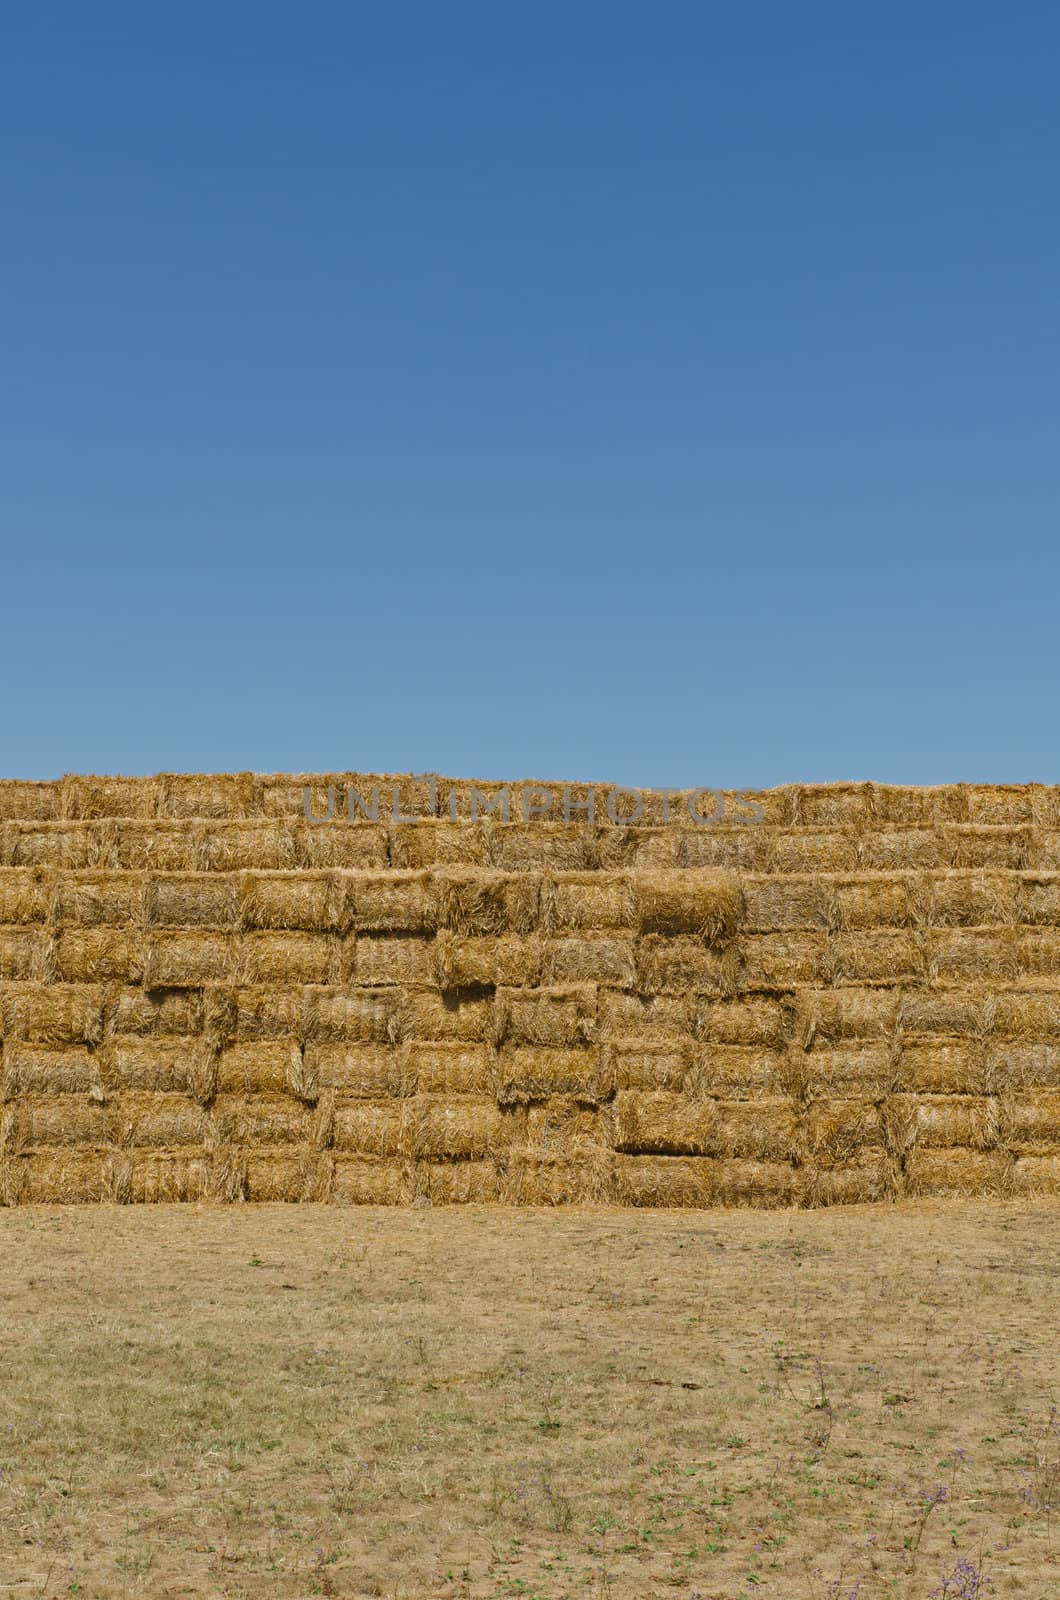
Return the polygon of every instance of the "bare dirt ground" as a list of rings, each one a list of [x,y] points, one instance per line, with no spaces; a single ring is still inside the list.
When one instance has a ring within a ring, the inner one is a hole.
[[[270,1596],[539,1597],[855,1600],[1053,1600],[1060,1581],[1060,1205],[933,1203],[801,1213],[264,1207],[30,1208],[0,1213],[0,1595],[112,1597]]]

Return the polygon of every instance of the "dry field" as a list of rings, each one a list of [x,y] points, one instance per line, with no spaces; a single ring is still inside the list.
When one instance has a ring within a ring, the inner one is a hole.
[[[928,1600],[1047,1600],[1060,1592],[1060,1206],[1050,1203],[928,1202],[807,1212],[333,1208],[316,1206],[29,1207],[0,1213],[3,1373],[0,1379],[0,1594],[30,1597],[396,1596],[743,1600]]]

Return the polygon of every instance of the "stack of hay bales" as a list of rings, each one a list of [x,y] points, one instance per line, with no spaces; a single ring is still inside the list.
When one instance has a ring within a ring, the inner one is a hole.
[[[307,778],[245,774],[0,783],[0,1196],[8,1204],[33,1201],[332,1200],[342,1203],[608,1203],[659,1206],[829,1204],[927,1194],[1016,1194],[1060,1189],[1060,791],[1039,787],[795,786],[754,795],[763,817],[695,824],[678,797],[628,827],[609,822],[601,790],[592,822],[469,816],[470,784],[433,779],[426,817],[422,781],[346,774]],[[307,785],[316,817],[327,814],[329,789],[359,797],[324,823],[304,814]]]

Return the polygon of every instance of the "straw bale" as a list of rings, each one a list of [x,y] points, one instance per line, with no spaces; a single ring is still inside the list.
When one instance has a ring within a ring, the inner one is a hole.
[[[635,865],[736,871],[743,873],[766,873],[772,868],[774,829],[757,825],[748,827],[714,828],[704,826],[664,829],[654,852],[658,860],[642,860],[639,851],[635,858]],[[664,841],[669,847],[669,860],[663,855]]]
[[[232,774],[159,774],[157,780],[157,815],[179,819],[236,819],[254,815],[261,808],[261,785],[255,774],[245,772]]]
[[[331,1140],[336,1150],[352,1151],[365,1155],[394,1157],[408,1153],[412,1130],[407,1102],[403,1100],[385,1100],[371,1101],[361,1099],[336,1102]]]
[[[147,880],[143,873],[97,870],[59,875],[55,880],[54,907],[56,919],[61,925],[86,927],[105,926],[120,928],[139,925],[143,918]]]
[[[741,935],[739,942],[741,961],[739,979],[740,989],[772,991],[831,981],[834,969],[834,960],[827,933],[813,931],[791,931],[782,933]]]
[[[818,1045],[804,1054],[794,1050],[787,1063],[789,1091],[815,1102],[850,1096],[878,1100],[897,1089],[900,1077],[899,1052],[890,1042],[881,1041],[845,1041],[833,1047]]]
[[[690,1071],[686,1084],[690,1092],[698,1096],[710,1095],[731,1100],[755,1100],[772,1097],[782,1091],[787,1081],[787,1052],[758,1045],[727,1045],[708,1043],[699,1047],[694,1066]]]
[[[874,1203],[893,1197],[896,1190],[895,1171],[891,1160],[870,1151],[858,1154],[849,1162],[838,1166],[822,1167],[809,1166],[800,1170],[797,1176],[799,1203],[809,1207]]]
[[[198,987],[206,983],[224,981],[232,976],[237,952],[232,936],[224,933],[195,930],[155,932],[148,934],[143,943],[144,988],[177,988]]]
[[[497,935],[509,932],[528,933],[537,928],[542,912],[542,887],[540,873],[509,873],[470,866],[438,866],[430,876],[438,925],[465,936]]]
[[[426,1040],[486,1040],[493,1035],[493,996],[474,988],[439,990],[415,990],[408,996],[412,1031],[416,1038]]]
[[[0,820],[48,821],[59,820],[62,796],[60,783],[55,782],[0,779]]]
[[[15,927],[0,927],[0,980],[17,982],[48,981],[53,969],[54,952],[51,937],[46,929],[19,926]]]
[[[101,777],[68,775],[62,782],[62,811],[65,818],[77,820],[128,818],[148,818],[155,814],[157,783],[153,777]]]
[[[822,1100],[810,1106],[803,1117],[801,1131],[802,1155],[810,1167],[819,1169],[845,1166],[867,1155],[882,1163],[886,1154],[884,1132],[878,1107],[870,1099],[842,1098],[827,1101]]]
[[[539,1046],[515,1046],[503,1051],[497,1060],[498,1100],[501,1105],[546,1098],[557,1095],[569,1095],[589,1103],[597,1103],[607,1098],[612,1086],[607,1077],[607,1063],[597,1048],[568,1049]]]
[[[312,1131],[312,1116],[299,1101],[286,1095],[256,1094],[218,1094],[213,1104],[213,1132],[218,1144],[238,1146],[293,1144],[308,1142]]]
[[[691,990],[717,997],[734,994],[737,986],[738,960],[735,949],[708,948],[698,937],[649,934],[638,940],[636,951],[638,988],[646,994],[665,993],[687,995]]]
[[[250,1149],[243,1153],[246,1177],[245,1184],[245,1199],[252,1203],[299,1202],[308,1200],[327,1201],[330,1197],[332,1173],[332,1159],[318,1152],[281,1146],[273,1150]]]
[[[201,1199],[207,1187],[208,1161],[206,1157],[160,1151],[137,1151],[121,1158],[124,1180],[121,1184],[122,1193],[113,1195],[115,1199],[122,1198],[127,1203],[157,1203],[194,1202]]]
[[[8,1038],[2,1047],[2,1099],[7,1100],[23,1095],[44,1096],[80,1094],[102,1098],[102,1082],[96,1057],[88,1048],[80,1045],[54,1049]]]
[[[831,942],[835,981],[839,982],[874,983],[915,982],[923,977],[925,970],[925,956],[917,935],[909,930],[881,928],[836,934]]]
[[[484,867],[491,860],[493,835],[499,825],[488,820],[454,823],[444,820],[425,819],[399,824],[391,823],[389,830],[390,859],[396,868],[414,869],[434,867],[446,864]]]
[[[400,1205],[409,1203],[414,1195],[414,1177],[411,1165],[400,1159],[349,1157],[338,1155],[334,1161],[333,1202],[340,1205]]]
[[[918,921],[936,927],[975,927],[1012,924],[1016,919],[1018,879],[1012,874],[965,870],[952,870],[934,873],[914,881],[912,888],[912,908]]]
[[[113,1035],[107,1040],[102,1053],[105,1082],[108,1088],[120,1091],[135,1090],[187,1095],[202,1101],[210,1100],[216,1088],[215,1054],[203,1039],[184,1037]]]
[[[969,784],[966,788],[967,818],[972,824],[1016,826],[1035,821],[1035,791],[1040,786],[1034,785]]]
[[[843,827],[860,828],[871,824],[876,814],[875,785],[868,783],[833,783],[829,784],[799,786],[798,805],[798,819],[801,825],[809,827]]]
[[[239,940],[239,967],[242,981],[252,985],[295,984],[326,984],[337,981],[340,974],[342,947],[339,939],[327,934],[289,930],[285,931],[259,931],[244,933]]]
[[[541,953],[539,940],[518,935],[468,936],[442,929],[433,942],[434,978],[443,989],[489,986],[498,984],[523,985],[536,983],[540,971]]]
[[[707,1157],[655,1156],[629,1156],[619,1154],[614,1159],[614,1196],[619,1205],[665,1208],[688,1207],[705,1208],[713,1203],[717,1162]]]
[[[974,1037],[951,1037],[935,1035],[925,1038],[907,1037],[903,1039],[896,1087],[905,1091],[933,1094],[984,1094],[989,1092],[990,1082],[987,1053],[981,1040]]]
[[[1042,871],[1053,871],[1060,870],[1060,829],[1053,827],[1035,829],[1032,834],[1033,847],[1028,848],[1027,859],[1022,865]]]
[[[725,1159],[714,1162],[712,1203],[725,1206],[749,1206],[753,1208],[767,1208],[792,1205],[796,1198],[796,1171],[789,1163],[749,1159]]]
[[[501,1112],[493,1102],[480,1097],[448,1097],[427,1095],[418,1097],[410,1103],[408,1132],[411,1153],[419,1159],[481,1159],[493,1156],[505,1141],[506,1124]]]
[[[876,928],[907,926],[913,917],[910,902],[910,878],[905,875],[889,874],[858,877],[837,882],[834,889],[838,927],[845,931],[854,932]]]
[[[693,1031],[697,1038],[707,1043],[742,1045],[758,1045],[780,1049],[786,1042],[792,1029],[793,1005],[791,1001],[752,997],[720,1001],[701,999],[695,1005]]]
[[[229,988],[213,987],[205,991],[205,1030],[218,1039],[245,1042],[280,1039],[301,1039],[307,1026],[308,994],[321,992],[304,989],[296,984],[290,988],[264,985],[245,985]]]
[[[777,873],[838,873],[855,871],[860,866],[858,845],[859,835],[853,831],[812,831],[798,830],[768,830],[771,847],[770,870]],[[753,829],[755,833],[767,834],[765,827]]]
[[[1012,1193],[1026,1197],[1060,1193],[1060,1153],[1038,1156],[1021,1156],[1016,1158],[1013,1164],[1010,1181]]]
[[[935,990],[924,988],[903,991],[900,1000],[899,1025],[907,1033],[961,1035],[978,1035],[988,1030],[991,1013],[991,996],[978,989]]]
[[[485,1095],[492,1093],[495,1087],[495,1067],[492,1049],[487,1044],[467,1041],[417,1041],[409,1045],[409,1066],[419,1092],[432,1094]]]
[[[945,852],[937,834],[929,829],[917,827],[884,828],[868,830],[861,838],[859,848],[862,867],[874,871],[911,871],[928,870],[942,866]]]
[[[415,1179],[417,1193],[430,1201],[432,1205],[475,1204],[496,1204],[500,1196],[500,1186],[495,1163],[491,1160],[422,1161],[417,1164]]]
[[[185,1095],[131,1091],[120,1095],[108,1107],[107,1123],[111,1139],[123,1147],[169,1148],[183,1146],[204,1146],[207,1136],[207,1115],[196,1101]]]
[[[45,1146],[71,1146],[105,1144],[111,1137],[113,1120],[105,1106],[95,1099],[66,1094],[19,1097],[9,1103],[4,1111],[1,1144],[5,1154],[13,1154],[26,1147]]]
[[[633,988],[637,985],[634,942],[603,932],[570,937],[561,937],[543,940],[541,948],[541,980],[548,985],[592,980],[618,987]]]
[[[114,981],[125,984],[138,982],[143,974],[142,948],[137,934],[116,928],[100,926],[68,929],[59,935],[55,948],[55,966],[60,980],[73,983],[88,983]]]
[[[268,1094],[277,1095],[293,1094],[295,1098],[304,1098],[296,1094],[293,1085],[300,1082],[302,1055],[298,1044],[291,1040],[270,1041],[237,1043],[222,1051],[217,1062],[217,1090],[223,1094],[246,1095]]]
[[[601,1039],[626,1034],[674,1043],[693,1031],[694,1001],[689,995],[656,995],[648,996],[602,988],[599,992],[599,1031]]]
[[[306,992],[305,1011],[305,1038],[316,1041],[397,1043],[405,1031],[405,998],[393,988],[349,988],[340,993],[325,989],[308,988]]]
[[[310,789],[310,815],[319,818],[327,817],[329,809],[329,791],[334,791],[330,808],[336,820],[347,818],[346,795],[348,776],[342,773],[324,774],[286,774],[258,775],[257,788],[260,814],[271,817],[305,816],[305,790]],[[348,780],[357,786],[358,780],[351,774]]]
[[[1003,1107],[1003,1122],[1004,1142],[1009,1149],[1022,1154],[1060,1154],[1060,1090],[1039,1089],[1006,1095]]]
[[[354,972],[357,985],[409,985],[434,986],[435,972],[432,940],[415,935],[391,937],[376,935],[362,935],[356,939]]]
[[[999,1103],[995,1098],[962,1094],[920,1095],[916,1097],[916,1147],[946,1148],[958,1146],[977,1149],[993,1149],[999,1141],[1000,1121]]]
[[[15,1183],[19,1204],[98,1204],[103,1198],[105,1185],[104,1174],[107,1157],[100,1151],[71,1149],[56,1153],[35,1152],[19,1159],[14,1165],[17,1169]]]
[[[589,1105],[569,1095],[558,1095],[542,1102],[509,1109],[502,1113],[506,1122],[512,1124],[512,1130],[506,1142],[539,1151],[571,1156],[595,1146],[610,1148],[614,1140],[615,1122],[612,1105]]]
[[[834,890],[830,882],[817,877],[794,877],[780,878],[755,875],[742,880],[747,909],[741,924],[750,931],[778,931],[802,929],[828,929],[835,920]]]
[[[993,868],[1019,870],[1026,866],[1030,841],[1029,830],[1021,828],[955,826],[940,830],[940,845],[944,860],[951,866],[961,868]]]
[[[100,985],[27,984],[4,984],[0,989],[0,1033],[4,1036],[41,1044],[98,1043],[102,1036],[104,990]]]
[[[100,825],[74,822],[57,822],[40,824],[8,824],[12,831],[8,865],[18,867],[59,868],[67,870],[88,869],[98,864],[101,848]]]
[[[112,986],[109,991],[105,1022],[108,1030],[121,1034],[136,1034],[195,1035],[202,1032],[205,1023],[202,991],[179,989],[158,989],[146,990],[138,986],[130,987]]]
[[[740,881],[735,874],[718,870],[685,868],[671,871],[639,871],[631,878],[639,928],[645,934],[694,935],[717,944],[731,937],[740,921],[744,904]]]
[[[1018,882],[1018,918],[1023,924],[1054,926],[1060,925],[1060,874],[1056,873],[1025,874]],[[0,908],[3,904],[3,874],[0,872]],[[3,918],[7,921],[32,920],[13,916]]]
[[[608,1077],[612,1079],[617,1090],[679,1090],[683,1088],[693,1059],[694,1043],[690,1037],[672,1042],[642,1037],[613,1038],[602,1047]]]
[[[876,785],[875,790],[875,812],[880,821],[902,825],[918,825],[924,827],[933,827],[941,823],[965,820],[968,814],[967,791],[963,785],[912,786]]]
[[[237,876],[218,873],[153,874],[148,882],[146,894],[146,919],[149,925],[176,928],[236,929],[240,916],[239,883]]]
[[[432,878],[427,871],[390,870],[377,872],[345,873],[341,876],[345,925],[365,932],[424,933],[434,931],[438,920],[438,906]]]
[[[643,1153],[689,1155],[712,1153],[712,1132],[716,1115],[716,1107],[713,1101],[695,1101],[682,1094],[659,1091],[624,1091],[617,1094],[615,1102],[616,1129],[615,1148],[628,1153]]]
[[[363,870],[386,867],[389,857],[388,834],[385,826],[364,821],[338,822],[322,826],[310,823],[301,818],[295,818],[288,824],[293,839],[294,863],[304,868]]]
[[[204,1165],[202,1191],[202,1199],[228,1204],[244,1202],[246,1195],[246,1173],[245,1160],[239,1151],[231,1147],[221,1148],[215,1147],[210,1153]]]
[[[718,1101],[714,1103],[715,1115],[711,1130],[711,1153],[728,1157],[752,1158],[761,1161],[785,1161],[797,1155],[800,1147],[800,1127],[798,1109],[788,1097],[776,1097],[771,1099]]]
[[[201,863],[209,871],[278,870],[298,865],[293,831],[291,825],[269,819],[257,820],[202,823],[201,848]]]
[[[596,871],[592,872],[552,872],[545,877],[541,899],[541,924],[544,931],[553,934],[608,929],[635,929],[639,911],[633,885],[634,880],[628,872]]]
[[[1054,978],[1060,975],[1060,929],[1038,927],[1022,931],[1018,941],[1018,965],[1021,972],[1031,978]]]
[[[613,1160],[611,1153],[602,1147],[590,1147],[572,1155],[548,1150],[524,1147],[510,1149],[498,1164],[500,1194],[503,1202],[510,1205],[557,1205],[606,1202],[610,1198]]]
[[[48,918],[51,892],[49,877],[42,869],[18,867],[0,867],[0,923],[7,925],[42,923]]]
[[[999,1042],[987,1047],[987,1057],[984,1075],[990,1086],[998,1092],[1008,1089],[1028,1087],[1060,1088],[1060,1045],[1040,1043]]]
[[[166,820],[122,820],[115,824],[115,851],[116,865],[119,869],[135,872],[149,871],[163,873],[193,874],[202,866],[205,852],[204,829],[202,825],[192,825]]]
[[[905,1167],[906,1191],[913,1196],[1008,1196],[1012,1188],[1012,1158],[1004,1152],[986,1152],[963,1148],[918,1148],[909,1154]]]
[[[344,1099],[357,1098],[371,1100],[403,1096],[414,1092],[416,1085],[415,1071],[409,1060],[407,1047],[376,1043],[352,1042],[309,1043],[305,1048],[305,1063],[322,1092],[333,1091]]]
[[[583,822],[562,823],[537,821],[513,823],[494,825],[488,836],[489,863],[500,870],[516,872],[552,870],[561,871],[579,871],[596,868],[598,849],[596,831]]]
[[[678,830],[672,827],[610,826],[598,830],[596,843],[597,871],[624,873],[633,870],[666,870],[685,865],[715,865],[713,862],[694,863],[680,859],[678,849]],[[718,865],[728,865],[736,863],[722,862]]]
[[[928,972],[933,979],[949,982],[966,982],[980,978],[992,978],[996,981],[1014,981],[1023,951],[1016,930],[1008,928],[962,928],[932,930],[926,935]]]
[[[496,994],[494,1016],[496,1043],[507,1042],[552,1046],[572,1046],[591,1042],[595,1038],[596,992],[592,984],[538,988],[499,988]]]

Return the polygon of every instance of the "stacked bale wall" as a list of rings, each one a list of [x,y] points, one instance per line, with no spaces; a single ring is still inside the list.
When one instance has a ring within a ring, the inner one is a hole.
[[[695,823],[684,797],[649,797],[635,826],[610,821],[603,790],[568,789],[570,820],[470,815],[472,784],[344,774],[315,777],[242,775],[0,782],[0,1197],[2,1201],[312,1200],[345,1203],[605,1203],[660,1206],[828,1204],[922,1195],[1027,1194],[1060,1189],[1060,790],[1041,787],[794,786],[743,797],[712,824]]]

